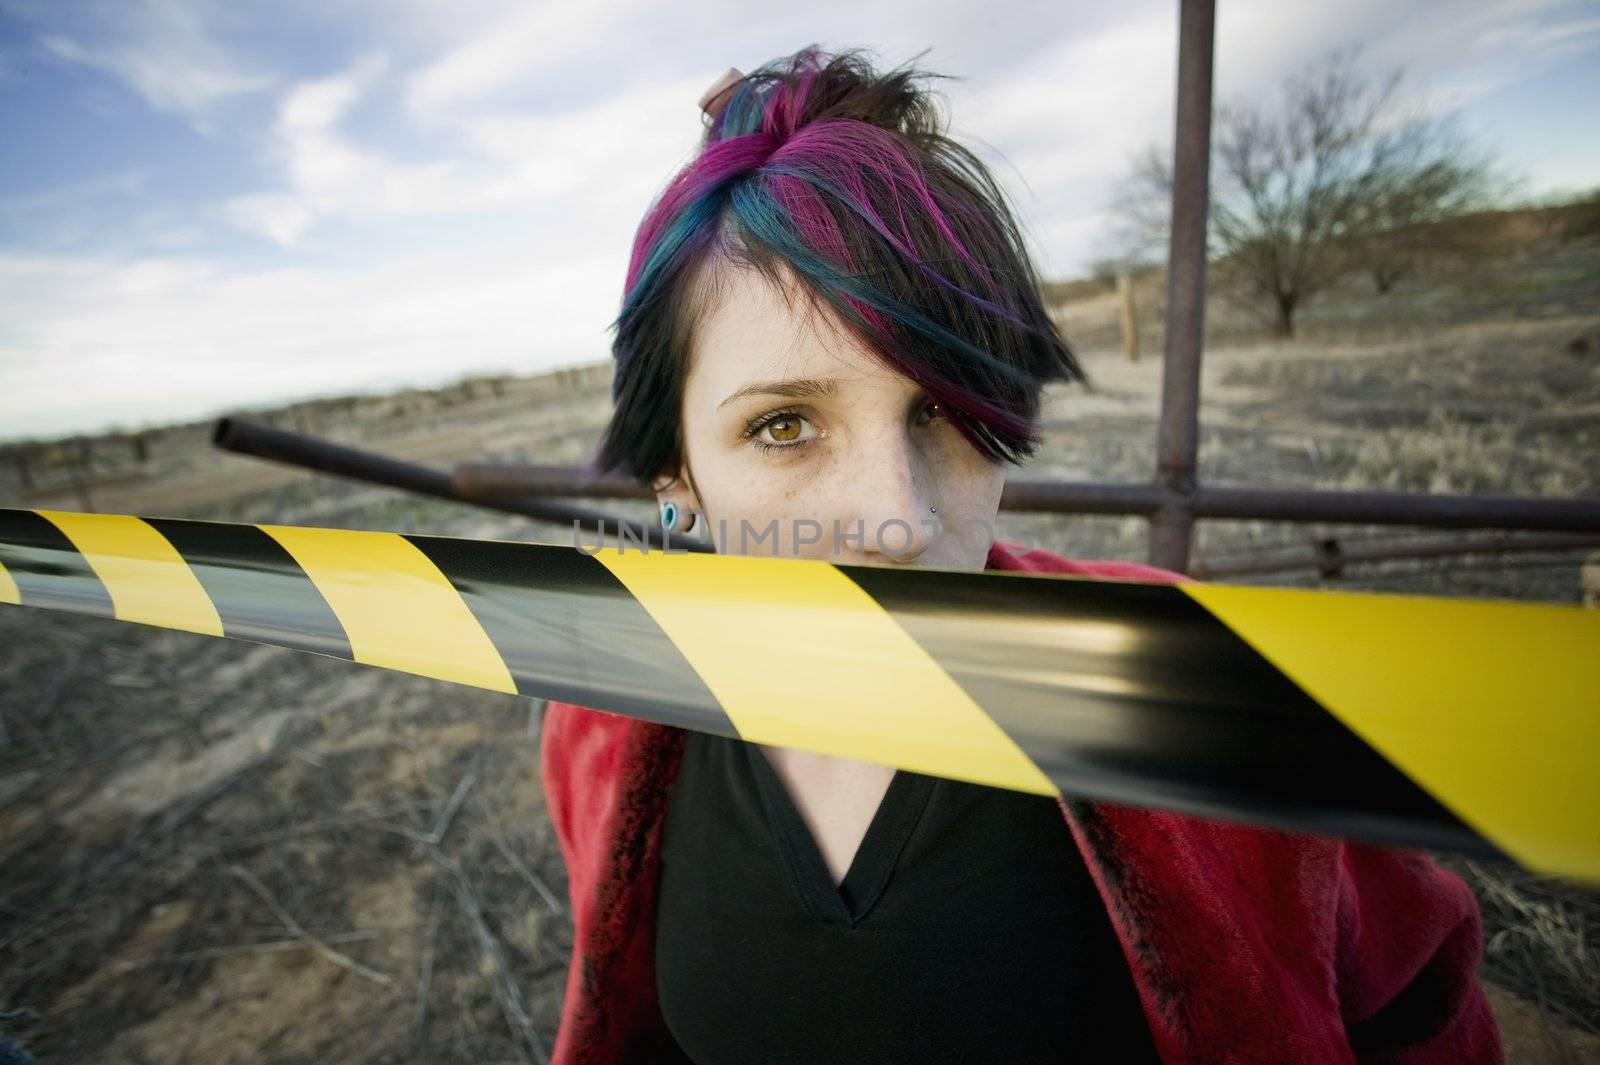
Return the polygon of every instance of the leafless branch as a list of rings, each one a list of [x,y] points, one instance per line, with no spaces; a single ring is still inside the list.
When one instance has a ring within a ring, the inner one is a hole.
[[[295,938],[256,943],[219,946],[180,953],[118,962],[115,967],[120,971],[161,964],[175,964],[245,954],[270,953],[301,949],[314,949],[314,943],[303,938]],[[321,941],[328,944],[364,941],[380,938],[384,930],[366,929],[332,934],[322,937]]]
[[[465,874],[457,864],[436,851],[433,856],[446,878],[447,883],[478,940],[481,952],[490,970],[494,993],[523,1060],[547,1065],[549,1058],[541,1040],[523,1004],[521,992],[511,971],[504,949],[484,918],[482,907]]]
[[[1269,308],[1276,332],[1292,336],[1297,310],[1351,268],[1369,272],[1381,292],[1437,254],[1451,238],[1441,222],[1488,201],[1498,188],[1489,157],[1468,145],[1447,122],[1415,113],[1396,113],[1400,70],[1377,78],[1363,71],[1356,51],[1345,50],[1284,81],[1273,101],[1234,99],[1219,106],[1213,138],[1210,232],[1213,257],[1219,260],[1219,291],[1252,309]],[[1152,147],[1136,159],[1111,209],[1122,225],[1117,238],[1129,255],[1146,255],[1164,243],[1173,181],[1167,155]]]
[[[314,936],[301,926],[282,906],[260,880],[241,865],[232,862],[228,867],[230,873],[240,879],[268,905],[278,919],[290,933],[303,941],[325,959],[362,977],[385,987],[392,986],[395,980],[387,974],[368,967],[335,950],[324,941]]]
[[[441,887],[436,884],[433,891],[424,950],[419,972],[416,1009],[412,1032],[412,1044],[420,1043],[425,1027],[428,1002],[433,966],[435,945],[439,921],[442,910],[440,903]]]
[[[459,781],[444,809],[440,814],[431,832],[417,843],[413,850],[412,859],[420,857],[423,846],[437,846],[442,843],[467,796],[479,780],[484,749],[480,748],[474,756],[472,765]]]

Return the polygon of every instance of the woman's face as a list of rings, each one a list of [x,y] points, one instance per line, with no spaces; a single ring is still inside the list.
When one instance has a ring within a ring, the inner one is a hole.
[[[689,534],[711,537],[720,553],[824,559],[844,563],[892,563],[983,571],[1005,478],[1004,464],[992,462],[969,445],[938,406],[909,379],[886,367],[838,326],[829,312],[811,312],[796,288],[792,308],[756,271],[730,270],[724,297],[703,318],[684,391],[682,416],[689,473],[658,492],[658,499],[698,513]]]

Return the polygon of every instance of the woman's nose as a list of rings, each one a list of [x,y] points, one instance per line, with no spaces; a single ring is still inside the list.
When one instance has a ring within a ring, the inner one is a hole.
[[[848,496],[853,504],[846,515],[845,531],[854,536],[859,532],[860,542],[841,544],[841,554],[865,553],[871,562],[909,563],[928,549],[937,538],[939,517],[934,469],[916,445],[903,431],[876,435],[870,451],[850,463]]]

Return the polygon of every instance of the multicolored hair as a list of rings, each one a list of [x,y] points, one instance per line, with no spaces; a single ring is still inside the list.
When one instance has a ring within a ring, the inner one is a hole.
[[[717,300],[720,272],[731,265],[756,269],[788,300],[787,275],[797,279],[812,311],[825,304],[867,349],[927,392],[969,442],[992,461],[1022,462],[1036,450],[1040,390],[1049,380],[1082,381],[1083,371],[1042,303],[1038,279],[1006,198],[983,163],[945,134],[935,96],[915,85],[917,78],[942,77],[904,66],[879,75],[859,48],[828,55],[812,45],[745,75],[707,129],[698,156],[674,176],[650,206],[635,236],[614,343],[613,415],[592,466],[603,473],[620,469],[645,484],[683,469],[682,397],[699,319]]]

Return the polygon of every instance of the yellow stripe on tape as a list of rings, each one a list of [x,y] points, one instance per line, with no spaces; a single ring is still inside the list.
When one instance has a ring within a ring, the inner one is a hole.
[[[322,594],[346,631],[355,661],[513,694],[516,689],[508,668],[461,596],[431,561],[409,541],[393,533],[259,525],[291,554]]]
[[[1041,794],[1056,795],[1059,791],[992,719],[870,595],[831,564],[806,560],[727,555],[621,552],[607,547],[594,554],[631,592],[701,676],[745,741],[826,751],[841,756]],[[773,698],[773,688],[792,680],[791,697]]]
[[[1182,587],[1372,746],[1485,837],[1531,869],[1574,870],[1591,866],[1600,840],[1600,773],[1592,759],[1600,744],[1600,612],[1558,606],[1192,584]],[[1525,610],[1525,624],[1513,618]]]
[[[107,589],[117,619],[218,636],[225,634],[217,609],[183,557],[158,531],[136,516],[46,511],[37,512],[57,526],[76,548]]]
[[[21,605],[20,591],[14,579],[2,563],[0,563],[0,603],[6,603],[12,605]]]

